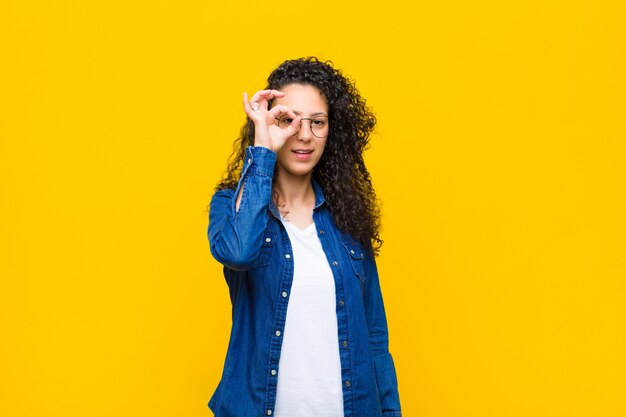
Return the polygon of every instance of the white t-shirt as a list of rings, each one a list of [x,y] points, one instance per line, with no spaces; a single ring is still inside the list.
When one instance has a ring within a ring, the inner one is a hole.
[[[281,220],[288,233],[293,250],[294,274],[288,306],[278,371],[277,394],[274,417],[344,417],[343,400],[337,326],[335,285],[331,269],[318,237],[314,222],[303,230],[288,221]]]

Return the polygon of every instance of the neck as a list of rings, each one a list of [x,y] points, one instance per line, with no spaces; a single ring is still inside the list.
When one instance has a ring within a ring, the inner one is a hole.
[[[284,170],[279,169],[278,175],[275,179],[273,187],[280,199],[280,205],[284,204],[289,208],[293,209],[304,206],[309,206],[313,207],[315,203],[315,194],[311,182],[312,172],[305,175],[294,175]]]

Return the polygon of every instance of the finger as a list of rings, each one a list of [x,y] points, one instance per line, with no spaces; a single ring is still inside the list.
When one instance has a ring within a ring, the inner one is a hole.
[[[252,108],[248,99],[248,95],[245,91],[243,94],[243,105],[245,113],[254,121],[258,118],[258,114],[256,114],[257,112]]]
[[[285,128],[289,133],[289,135],[292,135],[296,133],[300,130],[301,124],[301,116],[296,116],[293,120],[291,124],[286,128]]]
[[[251,110],[251,107],[249,102],[247,93],[245,91],[243,94],[243,104],[244,110],[248,115]]]
[[[262,95],[268,100],[268,102],[276,98],[284,97],[285,93],[277,90],[269,90],[271,91],[267,94]]]
[[[270,90],[259,90],[253,95],[252,99],[259,98],[260,96],[268,93],[272,91]]]
[[[288,115],[290,117],[295,119],[296,118],[296,114],[294,113],[292,109],[287,106],[283,105],[275,105],[269,112],[270,114],[276,118],[280,116],[278,115],[284,114]]]
[[[269,106],[269,103],[275,99],[278,98],[284,97],[285,93],[277,90],[271,90],[269,94],[264,95],[264,97],[268,99],[268,105],[266,108],[266,110]]]
[[[271,92],[271,90],[260,90],[255,93],[250,100],[251,103],[260,103],[263,101],[267,101],[267,99],[265,98],[267,94]]]
[[[253,100],[257,99],[257,100],[262,97],[271,99],[271,98],[284,96],[285,93],[278,90],[272,89],[268,89],[264,90],[260,90],[255,93],[252,99]]]
[[[260,90],[255,93],[250,101],[252,103],[258,103],[264,110],[268,110],[268,101],[274,98],[283,97],[285,93],[274,89],[267,89],[265,90]]]
[[[256,93],[254,97],[249,100],[249,104],[252,110],[256,111],[257,110],[260,108],[259,99],[259,98]]]

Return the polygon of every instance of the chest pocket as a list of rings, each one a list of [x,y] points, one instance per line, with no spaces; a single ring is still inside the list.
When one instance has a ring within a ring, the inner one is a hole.
[[[347,252],[351,264],[354,272],[357,277],[363,285],[365,281],[364,262],[364,254],[362,250],[359,245],[343,242],[342,244]]]
[[[271,262],[272,255],[276,243],[277,235],[272,229],[271,231],[268,227],[263,234],[263,239],[257,264],[257,267],[263,267],[268,266]]]

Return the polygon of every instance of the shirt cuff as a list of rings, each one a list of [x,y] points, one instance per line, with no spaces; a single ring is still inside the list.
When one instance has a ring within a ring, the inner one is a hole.
[[[254,174],[263,175],[269,177],[273,177],[277,155],[275,152],[268,148],[260,146],[247,146],[245,153],[245,157],[242,169],[244,174],[249,170]]]

